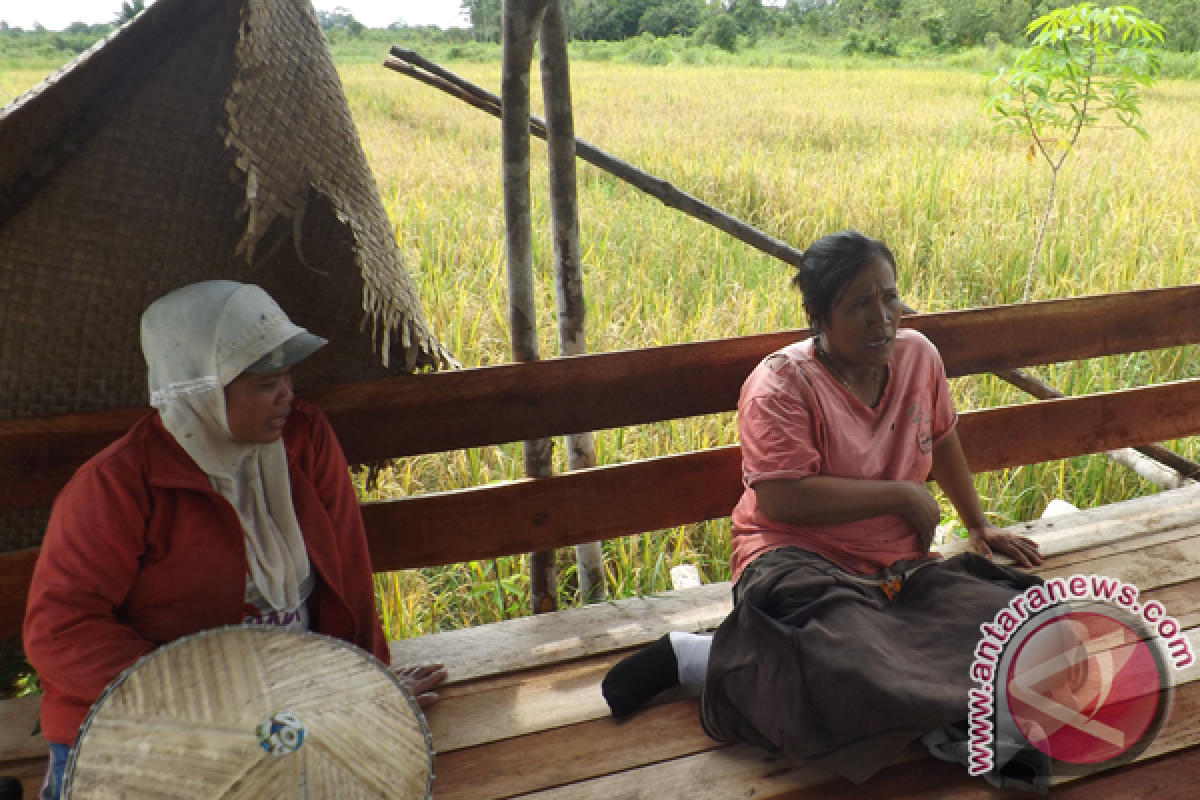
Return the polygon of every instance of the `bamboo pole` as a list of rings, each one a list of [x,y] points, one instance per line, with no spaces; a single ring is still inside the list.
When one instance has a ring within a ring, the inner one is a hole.
[[[530,76],[533,48],[546,0],[505,0],[503,10],[502,101],[502,166],[511,347],[513,361],[530,362],[539,360],[532,265],[533,257],[530,181],[530,136],[528,120],[530,111]],[[555,552],[551,550],[532,553],[530,564],[530,593],[533,613],[552,611],[556,608]],[[528,477],[545,477],[552,473],[552,439],[539,439],[524,442],[524,474]]]
[[[796,267],[801,265],[803,252],[780,240],[682,191],[670,183],[654,176],[576,137],[575,147],[578,157],[615,176],[657,199],[665,205],[705,222],[765,253]],[[413,51],[393,45],[384,66],[456,97],[479,109],[500,117],[500,104],[495,95],[429,61]],[[533,135],[546,139],[545,120],[531,116],[529,124]]]
[[[1193,483],[1200,474],[1200,465],[1174,453],[1160,445],[1151,444],[1104,452],[1107,458],[1130,469],[1143,478],[1163,489],[1175,489]],[[1064,398],[1066,395],[1021,369],[1004,369],[993,373],[1002,380],[1041,400]]]
[[[586,354],[584,294],[577,194],[575,138],[568,58],[561,0],[549,0],[542,20],[540,40],[542,89],[546,111],[546,134],[552,220],[560,355],[569,356]],[[606,597],[602,542],[596,541],[575,546],[578,584],[581,598],[585,604],[601,601]],[[573,471],[597,466],[594,433],[586,432],[566,436],[568,470]]]

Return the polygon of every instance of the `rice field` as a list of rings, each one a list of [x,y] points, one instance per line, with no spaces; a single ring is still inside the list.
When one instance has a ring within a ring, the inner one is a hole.
[[[577,135],[799,247],[835,229],[855,228],[888,241],[899,259],[901,296],[918,309],[933,311],[1019,301],[1049,172],[1026,159],[1027,143],[995,130],[981,112],[987,79],[967,70],[664,68],[576,61],[572,73]],[[407,78],[371,65],[345,65],[341,73],[362,140],[432,323],[465,365],[501,364],[508,354],[498,122]],[[787,267],[581,163],[579,181],[590,350],[605,351],[772,331],[806,324]],[[1200,231],[1196,224],[1200,178],[1200,145],[1192,133],[1200,118],[1200,83],[1167,81],[1149,92],[1144,109],[1149,142],[1117,128],[1088,131],[1060,179],[1059,204],[1034,289],[1034,299],[1182,284],[1200,280]],[[390,635],[404,636],[526,614],[524,557],[378,576],[379,598]],[[1102,458],[1085,458],[981,475],[976,480],[987,510],[999,525],[1036,517],[1054,496],[1086,508],[1151,492],[1155,488]],[[728,579],[729,522],[717,521],[605,543],[609,595],[624,596],[669,588],[669,568],[679,563],[695,563],[706,581]],[[511,446],[400,460],[383,477],[377,496],[404,496],[520,477],[519,449]],[[1041,368],[1041,377],[1071,395],[1200,375],[1196,347]],[[732,413],[598,433],[600,463],[612,463],[736,442]],[[533,185],[542,355],[555,355],[555,317],[543,144],[535,142]],[[1023,402],[1019,392],[988,376],[953,381],[960,409]],[[499,64],[456,63],[452,69],[485,87],[499,87]],[[576,601],[571,553],[560,553],[560,602]],[[1172,445],[1195,456],[1194,441]],[[954,514],[942,499],[947,523]]]
[[[950,69],[666,67],[576,61],[572,72],[577,135],[800,248],[825,233],[852,227],[887,241],[898,258],[901,296],[919,310],[934,311],[1019,301],[1049,174],[1042,163],[1026,160],[1027,143],[994,129],[981,112],[987,80],[975,72]],[[467,367],[508,361],[508,343],[498,121],[373,63],[346,63],[340,73],[362,141],[431,323],[456,357]],[[579,179],[589,349],[607,351],[772,331],[806,324],[786,266],[656,202],[581,161]],[[1200,82],[1171,80],[1147,92],[1143,122],[1149,141],[1115,127],[1086,131],[1060,177],[1058,203],[1034,285],[1034,300],[1173,285],[1200,281],[1200,139]],[[525,556],[376,576],[381,615],[393,639],[527,614]],[[999,525],[1034,518],[1054,496],[1088,508],[1156,490],[1124,469],[1097,456],[976,476],[985,509]],[[695,563],[706,581],[728,579],[729,525],[726,519],[605,543],[609,596],[627,596],[670,588],[668,570],[678,563]],[[519,478],[519,444],[397,460],[365,498],[397,497]],[[1200,376],[1196,347],[1039,368],[1040,377],[1070,395]],[[599,462],[609,464],[737,442],[732,413],[597,433]],[[532,177],[542,355],[557,353],[544,146],[534,141]],[[1024,402],[1018,391],[986,375],[951,382],[960,410]],[[499,87],[499,64],[457,62],[449,67],[493,91]],[[0,73],[0,102],[35,83],[40,73]],[[560,605],[577,601],[571,553],[560,553]],[[1167,445],[1195,458],[1200,449],[1190,440]],[[942,497],[945,522],[954,512]]]

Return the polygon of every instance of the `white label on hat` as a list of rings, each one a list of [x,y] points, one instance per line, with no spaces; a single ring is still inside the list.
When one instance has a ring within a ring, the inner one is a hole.
[[[269,714],[261,720],[256,729],[256,735],[260,745],[268,754],[275,756],[289,755],[299,749],[303,744],[307,728],[294,713],[287,711],[278,711]]]

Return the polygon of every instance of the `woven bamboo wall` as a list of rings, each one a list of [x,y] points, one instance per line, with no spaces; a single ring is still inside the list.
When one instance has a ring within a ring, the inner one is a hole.
[[[424,322],[315,15],[307,0],[248,0],[236,2],[161,0],[139,18],[27,97],[0,113],[0,182],[32,181],[35,188],[0,227],[0,418],[40,416],[147,404],[146,377],[139,339],[140,313],[157,297],[196,280],[224,278],[262,285],[296,321],[332,342],[297,371],[301,387],[369,379],[389,374],[383,362],[390,358],[393,370],[446,364],[446,355]],[[44,528],[46,511],[0,512],[0,552],[36,545]]]

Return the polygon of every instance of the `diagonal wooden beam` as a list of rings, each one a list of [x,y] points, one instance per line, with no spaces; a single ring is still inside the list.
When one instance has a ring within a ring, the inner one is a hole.
[[[1108,453],[1109,457],[1125,466],[1132,465],[1127,455],[1136,458],[1136,454],[1129,453],[1130,449],[1155,462],[1154,469],[1155,473],[1159,472],[1159,467],[1165,468],[1161,475],[1154,475],[1147,477],[1161,488],[1178,488],[1182,482],[1200,476],[1200,465],[1173,452],[1157,444],[1147,444]],[[1041,400],[1064,398],[1066,395],[1030,374],[1018,369],[997,370],[994,374],[1001,379]],[[1178,476],[1172,476],[1168,470],[1173,470]],[[1140,464],[1130,468],[1141,469]]]
[[[679,189],[667,181],[652,175],[581,139],[575,138],[575,149],[579,158],[615,176],[672,208],[702,221],[792,266],[800,266],[803,256],[802,251]],[[393,46],[383,66],[445,92],[493,116],[500,117],[500,99],[490,92],[442,68],[411,50]],[[535,136],[546,139],[546,122],[535,116],[529,116],[529,130]]]

